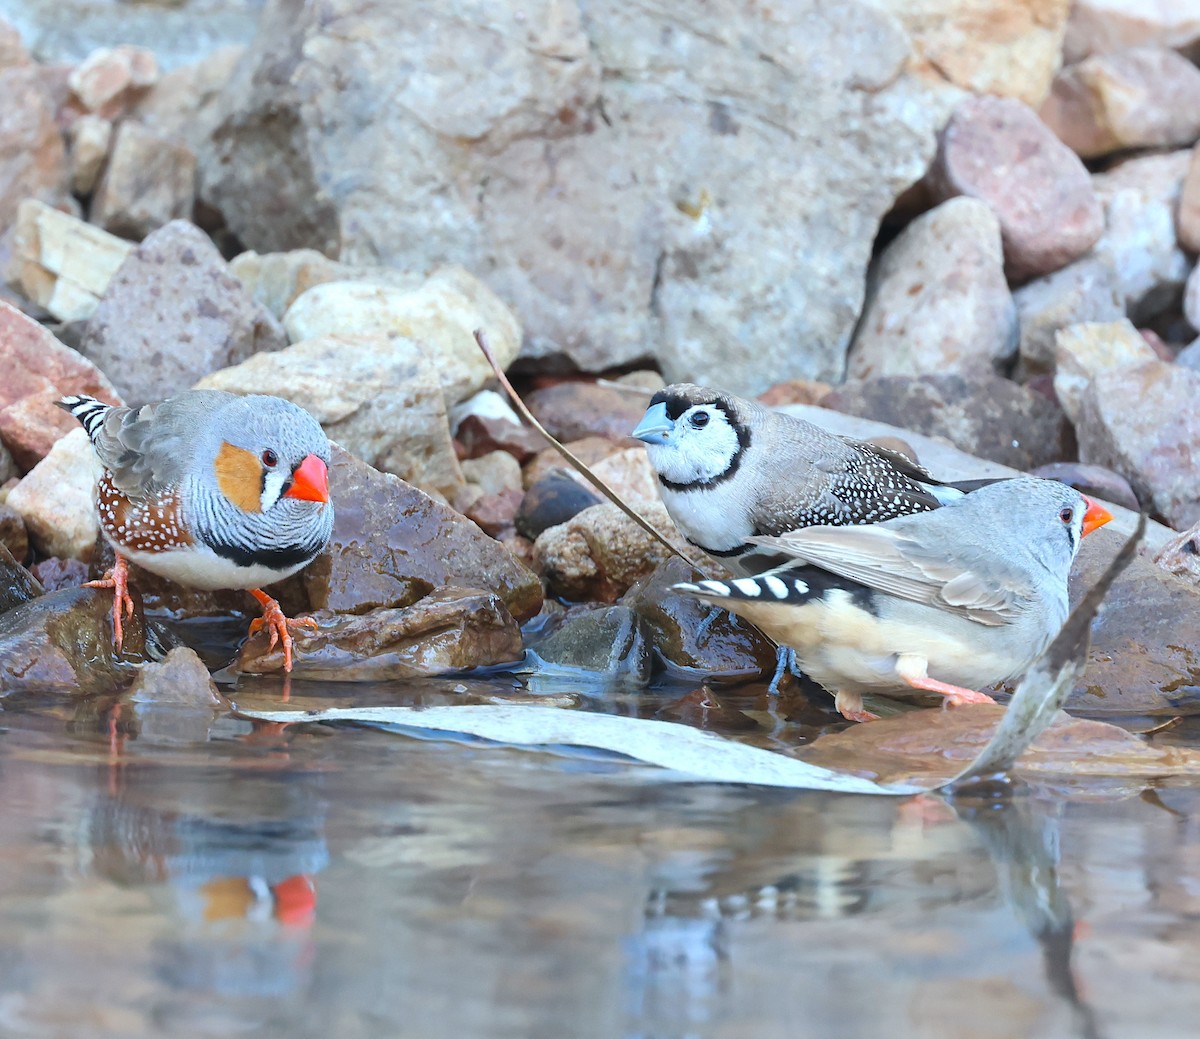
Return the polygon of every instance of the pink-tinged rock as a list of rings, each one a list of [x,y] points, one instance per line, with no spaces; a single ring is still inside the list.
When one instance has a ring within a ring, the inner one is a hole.
[[[1183,309],[1185,317],[1194,330],[1200,331],[1200,263],[1189,274],[1185,287],[1183,303]]]
[[[0,437],[22,471],[28,471],[41,460],[60,437],[78,427],[78,423],[54,404],[56,400],[68,393],[88,394],[113,403],[122,402],[111,383],[97,367],[77,352],[61,343],[45,328],[11,305],[0,301],[0,342],[3,346],[4,372],[0,382]]]
[[[1200,40],[1200,0],[1073,0],[1063,45],[1064,64],[1074,64],[1094,54],[1103,54],[1141,45],[1156,45],[1189,52]]]
[[[18,207],[22,200],[33,197],[58,206],[68,200],[67,181],[68,176],[65,148],[55,119],[53,105],[33,65],[18,65],[0,69],[0,235],[15,222]]]
[[[1073,151],[1086,158],[1097,157],[1127,148],[1189,145],[1200,136],[1200,69],[1174,51],[1165,48],[1144,47],[1091,57],[1060,72],[1041,110],[1042,119]]]
[[[72,191],[83,198],[90,195],[107,160],[112,139],[113,127],[111,121],[89,114],[81,116],[73,122],[68,133],[71,183]]]
[[[1176,227],[1179,243],[1186,249],[1194,253],[1200,253],[1200,144],[1193,149],[1181,191],[1176,218]]]
[[[74,100],[82,111],[96,114],[108,119],[115,119],[125,114],[158,81],[158,67],[154,54],[147,49],[126,45],[111,48],[101,48],[91,53],[70,75],[69,82]]]
[[[1200,455],[1200,372],[1155,359],[1144,363],[1099,372],[1083,394],[1077,428],[1081,461],[1103,465],[1127,477],[1136,492],[1173,526],[1182,530],[1200,520],[1200,470],[1195,461]]]
[[[1088,251],[1104,231],[1103,213],[1088,173],[1080,159],[1058,139],[1027,105],[1012,99],[981,95],[960,103],[942,134],[933,171],[934,192],[942,199],[963,195],[986,201],[999,220],[1009,280],[1021,281],[1057,270]]]
[[[28,52],[22,44],[20,34],[12,24],[0,17],[0,69],[31,64],[32,60]]]
[[[849,355],[848,374],[851,378],[938,373],[991,372],[1006,365],[1016,351],[1018,339],[1017,313],[1005,276],[999,221],[988,205],[976,199],[958,197],[945,202],[913,221],[885,251],[874,273],[866,307]]]
[[[190,218],[194,202],[196,159],[190,148],[161,138],[133,120],[125,120],[118,128],[110,157],[93,198],[90,220],[112,233],[138,241],[172,220]]]

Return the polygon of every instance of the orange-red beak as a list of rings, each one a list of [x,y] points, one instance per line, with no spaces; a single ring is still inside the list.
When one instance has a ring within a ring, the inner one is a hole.
[[[310,453],[293,473],[293,483],[283,496],[298,499],[326,503],[330,501],[328,487],[327,467],[323,460]]]
[[[1082,533],[1085,536],[1112,520],[1113,516],[1110,512],[1098,503],[1085,495],[1084,499],[1088,506],[1083,518]]]

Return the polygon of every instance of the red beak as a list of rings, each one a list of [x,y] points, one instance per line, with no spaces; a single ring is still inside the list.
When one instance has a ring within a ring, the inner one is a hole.
[[[1084,499],[1088,506],[1084,516],[1082,531],[1083,537],[1111,521],[1113,517],[1110,512],[1098,503],[1085,495]]]
[[[293,473],[293,483],[283,496],[298,499],[324,503],[329,503],[327,467],[323,460],[310,453]]]

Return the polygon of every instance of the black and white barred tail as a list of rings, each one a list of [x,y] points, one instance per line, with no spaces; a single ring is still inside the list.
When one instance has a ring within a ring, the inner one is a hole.
[[[695,583],[681,583],[673,586],[673,590],[712,599],[745,600],[799,604],[808,601],[820,592],[804,579],[785,572],[763,574],[755,577],[737,578],[726,581],[706,580]]]
[[[69,395],[64,397],[56,403],[79,421],[84,428],[90,440],[95,441],[98,432],[112,406],[87,395]]]

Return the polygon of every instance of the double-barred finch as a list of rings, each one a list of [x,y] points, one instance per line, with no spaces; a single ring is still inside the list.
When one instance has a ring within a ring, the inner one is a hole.
[[[116,553],[115,568],[91,587],[114,588],[113,627],[118,650],[122,641],[122,617],[134,609],[127,591],[127,561],[186,586],[203,589],[239,588],[250,590],[263,608],[263,618],[253,623],[252,632],[264,623],[269,627],[272,646],[282,641],[286,671],[292,667],[292,639],[288,624],[314,626],[312,620],[288,621],[276,601],[260,589],[298,572],[322,551],[332,532],[333,510],[328,491],[329,442],[318,423],[300,407],[279,398],[260,395],[241,397],[218,391],[193,391],[137,409],[110,406],[89,396],[66,396],[59,404],[81,422],[104,468],[95,491],[101,531]]]
[[[752,401],[692,384],[673,384],[658,392],[632,435],[647,444],[648,457],[657,474],[663,501],[678,529],[691,542],[738,574],[758,573],[780,562],[753,539],[780,535],[812,525],[868,524],[934,509],[989,481],[955,485],[943,483],[902,455],[871,443],[835,435],[809,422],[768,409]]]
[[[1082,537],[1112,519],[1105,509],[1063,484],[1031,478],[1019,478],[990,484],[930,512],[863,526],[816,526],[775,537],[756,538],[754,543],[790,560],[790,564],[757,576],[676,585],[674,589],[703,599],[745,617],[781,645],[793,649],[802,670],[835,695],[838,708],[845,717],[860,721],[876,717],[862,708],[863,694],[898,695],[918,690],[942,694],[950,704],[991,700],[976,689],[1022,675],[1055,637],[1068,616],[1067,578]]]

